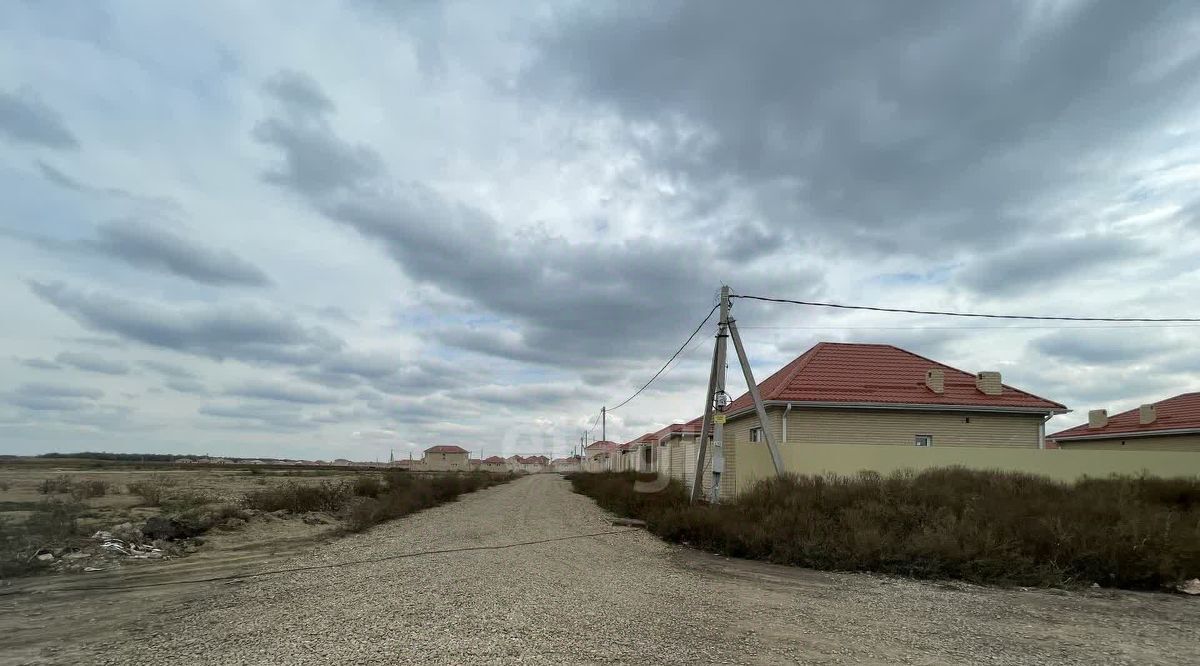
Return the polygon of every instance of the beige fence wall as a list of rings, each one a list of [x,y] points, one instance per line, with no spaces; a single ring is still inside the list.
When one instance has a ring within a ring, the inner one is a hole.
[[[929,447],[845,444],[788,444],[780,447],[786,471],[799,474],[836,473],[846,475],[869,469],[884,474],[903,469],[920,470],[939,467],[960,466],[976,469],[993,469],[1041,474],[1057,480],[1072,481],[1085,476],[1104,477],[1114,474],[1134,475],[1143,473],[1161,477],[1200,477],[1200,452],[1172,451],[1043,450],[1020,448]],[[735,449],[736,475],[731,475],[735,492],[740,493],[750,489],[757,481],[775,474],[770,454],[765,444],[740,442],[726,444],[726,450]]]

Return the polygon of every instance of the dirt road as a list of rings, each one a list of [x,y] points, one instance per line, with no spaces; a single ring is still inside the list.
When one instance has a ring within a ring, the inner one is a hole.
[[[1200,663],[1200,599],[1158,594],[1002,590],[952,584],[922,583],[868,575],[828,574],[724,559],[670,547],[639,530],[493,549],[459,550],[614,531],[602,511],[556,476],[539,475],[469,495],[463,499],[294,556],[265,564],[261,568],[312,566],[440,550],[446,552],[223,582],[112,592],[21,594],[0,598],[0,663],[222,664],[501,663],[1013,663]]]

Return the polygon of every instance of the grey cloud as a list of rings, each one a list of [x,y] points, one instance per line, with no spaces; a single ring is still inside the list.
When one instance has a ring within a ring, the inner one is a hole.
[[[207,390],[203,383],[192,379],[176,378],[166,380],[165,386],[179,393],[201,395],[207,395]]]
[[[91,189],[81,182],[69,176],[60,170],[38,159],[37,165],[44,178],[49,181],[61,187],[79,192],[88,191]]]
[[[35,294],[88,328],[113,334],[152,346],[190,353],[214,359],[232,358],[248,362],[294,364],[313,364],[341,349],[344,343],[323,329],[305,326],[292,316],[252,303],[222,303],[207,305],[174,306],[154,301],[129,299],[104,292],[80,290],[58,282],[46,283],[33,281],[29,286]]]
[[[24,366],[36,369],[51,370],[61,369],[61,366],[51,361],[38,358],[29,358],[25,359],[17,359],[18,362]]]
[[[88,352],[61,352],[55,359],[58,363],[66,365],[82,371],[113,375],[125,375],[129,373],[130,369],[129,365],[123,361],[106,358],[99,354]]]
[[[229,251],[212,248],[164,228],[136,221],[115,221],[98,225],[95,239],[63,240],[12,230],[0,229],[0,233],[35,245],[44,250],[52,252],[72,252],[94,254],[118,260],[138,268],[168,273],[207,285],[233,285],[258,287],[270,285],[271,281],[260,269]]]
[[[558,408],[572,400],[581,400],[594,401],[604,397],[603,393],[593,388],[585,386],[559,383],[547,383],[518,386],[493,384],[452,392],[449,397],[459,400],[496,405],[512,409],[535,413],[541,413]]]
[[[300,113],[309,114],[320,114],[334,110],[333,102],[321,91],[316,82],[304,73],[292,71],[281,71],[267,80],[264,85],[264,90],[276,99]]]
[[[1176,351],[1178,345],[1168,342],[1158,330],[1109,329],[1105,330],[1061,330],[1035,339],[1030,345],[1037,351],[1046,356],[1066,361],[1088,365],[1101,365],[1142,361],[1155,356]]]
[[[92,408],[97,400],[103,396],[103,391],[91,388],[65,385],[38,383],[27,383],[21,385],[6,397],[7,401],[15,406],[34,411],[78,411]]]
[[[655,168],[721,200],[749,194],[775,226],[801,230],[857,247],[928,256],[951,247],[985,249],[1053,222],[1029,211],[1045,198],[1085,183],[1080,157],[1111,151],[1115,140],[1133,142],[1153,136],[1166,122],[1189,115],[1198,91],[1196,54],[1180,57],[1174,46],[1185,42],[1198,11],[1192,2],[1080,4],[1050,20],[1021,3],[873,3],[849,10],[837,4],[688,2],[636,4],[614,2],[570,12],[543,32],[522,85],[528,95],[551,94],[586,116],[615,111],[630,127],[629,143]]]
[[[1105,236],[1090,236],[1074,239],[1040,239],[1024,245],[1012,247],[986,256],[968,265],[958,274],[964,285],[978,292],[1001,295],[1014,295],[1024,293],[1031,289],[1043,289],[1065,278],[1079,275],[1101,268],[1111,271],[1127,260],[1145,255],[1150,251],[1143,244],[1127,239]]]
[[[96,399],[103,397],[103,391],[92,388],[58,384],[38,383],[23,383],[16,391],[23,395],[33,395],[47,397],[62,397]]]
[[[163,228],[135,222],[112,222],[98,226],[98,238],[91,243],[100,253],[117,258],[137,267],[164,271],[205,284],[259,286],[269,285],[270,281],[261,270],[231,252],[210,248]]]
[[[350,145],[333,135],[326,116],[335,107],[312,80],[292,74],[281,74],[267,82],[263,89],[284,109],[285,117],[265,119],[253,129],[254,138],[267,145],[287,146],[284,165],[263,175],[267,181],[304,192],[323,194],[353,185],[363,179],[376,176],[382,169],[382,160],[369,147]]]
[[[0,91],[0,135],[6,136],[13,141],[57,149],[77,149],[80,143],[67,127],[59,114],[28,89],[24,89],[12,93]]]
[[[327,358],[318,368],[301,370],[297,374],[306,380],[335,388],[349,388],[365,383],[385,394],[407,394],[416,391],[428,392],[457,386],[471,379],[473,375],[461,365],[431,358],[410,361],[399,356],[385,352],[348,350]],[[478,372],[473,376],[478,382]]]
[[[235,387],[231,387],[225,391],[225,395],[251,398],[281,402],[286,402],[304,404],[328,404],[338,402],[338,396],[328,392],[288,383],[261,381],[250,381]]]
[[[389,181],[378,156],[371,152],[371,169],[332,169],[330,179],[307,174],[310,155],[327,153],[348,154],[361,150],[341,140],[325,122],[297,121],[288,110],[264,122],[280,131],[256,134],[257,139],[280,150],[284,160],[268,177],[308,199],[317,210],[379,243],[414,280],[473,303],[517,324],[493,340],[491,326],[481,330],[461,327],[440,332],[441,339],[475,351],[520,360],[544,362],[573,362],[581,358],[612,358],[621,353],[637,355],[666,348],[665,339],[676,336],[687,327],[679,322],[695,318],[712,306],[708,295],[694,287],[717,280],[703,271],[736,268],[721,262],[716,245],[706,238],[639,239],[620,242],[572,242],[535,228],[511,236],[501,233],[499,224],[484,212],[444,196],[421,183]],[[822,280],[814,270],[776,265],[762,277],[740,270],[746,289],[761,281],[804,285],[806,293],[818,288]],[[330,160],[318,160],[321,169],[330,168]],[[652,325],[664,321],[672,326]]]
[[[138,363],[147,368],[167,377],[181,379],[196,379],[196,374],[178,365],[166,362],[151,360],[143,360]]]
[[[272,430],[295,431],[310,427],[299,411],[273,404],[234,404],[217,403],[200,406],[198,413],[205,416],[238,421],[243,425],[252,424]]]

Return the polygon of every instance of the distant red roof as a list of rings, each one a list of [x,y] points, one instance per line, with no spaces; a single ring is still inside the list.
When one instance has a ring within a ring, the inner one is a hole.
[[[758,385],[763,401],[785,401],[827,403],[977,407],[1000,410],[1062,412],[1068,411],[1063,405],[1005,385],[1000,395],[987,395],[978,390],[974,375],[890,345],[821,342],[816,345]],[[926,371],[933,367],[944,371],[944,393],[935,393],[925,385]],[[732,414],[754,408],[748,392],[732,403],[726,412]]]
[[[657,441],[656,433],[650,432],[643,435],[635,439],[620,445],[619,450],[631,450],[645,443],[653,443]]]
[[[1144,425],[1139,423],[1139,409],[1133,409],[1109,417],[1106,426],[1102,428],[1089,428],[1087,423],[1046,436],[1050,439],[1060,440],[1083,439],[1121,435],[1137,436],[1170,431],[1200,431],[1200,392],[1183,394],[1155,403],[1155,421]]]
[[[620,446],[618,443],[606,440],[600,440],[587,445],[586,450],[593,452],[612,450],[618,449]]]
[[[504,459],[498,456],[493,455],[483,460],[484,463],[495,464],[501,464],[506,463]]]
[[[467,450],[455,445],[438,445],[425,450],[425,453],[468,453]]]

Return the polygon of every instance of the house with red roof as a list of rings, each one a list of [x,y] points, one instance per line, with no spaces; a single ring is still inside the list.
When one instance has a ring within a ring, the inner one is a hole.
[[[760,383],[758,387],[767,412],[767,424],[779,444],[866,444],[907,446],[1044,448],[1046,419],[1070,411],[1063,405],[1002,383],[999,371],[969,373],[891,345],[821,342]],[[748,392],[732,402],[726,410],[725,441],[766,444],[751,398]]]
[[[1091,449],[1137,451],[1161,450],[1182,451],[1200,451],[1200,391],[1178,395],[1155,403],[1148,403],[1110,417],[1105,409],[1090,410],[1087,423],[1055,433],[1048,438],[1055,447],[1065,449]]]
[[[455,445],[439,445],[425,449],[422,464],[422,468],[429,471],[470,471],[469,452],[465,449]]]
[[[505,459],[494,455],[486,458],[481,461],[478,468],[480,471],[484,471],[496,473],[502,473],[508,471]]]
[[[615,458],[615,471],[621,471],[650,472],[654,471],[654,463],[656,459],[657,439],[656,433],[652,432],[618,446],[619,455]]]
[[[593,472],[610,471],[615,470],[615,458],[620,455],[619,450],[621,445],[615,442],[604,440],[600,440],[587,445],[584,450],[584,465],[585,471]]]
[[[737,458],[746,447],[766,446],[764,427],[769,429],[780,449],[802,445],[878,445],[920,447],[997,447],[1034,449],[1045,448],[1045,422],[1053,415],[1070,411],[1063,405],[1002,383],[999,371],[969,373],[891,345],[823,342],[817,344],[757,385],[766,411],[766,424],[760,422],[748,391],[724,409],[725,468],[721,493],[732,495],[737,487]],[[695,473],[700,419],[694,419],[691,437],[682,437],[678,450],[668,454],[670,475],[691,485]]]
[[[551,461],[550,465],[550,469],[555,472],[564,473],[578,472],[582,470],[582,456],[573,455],[563,458],[558,458]]]
[[[702,418],[698,417],[685,423],[674,423],[665,427],[654,433],[657,451],[654,455],[653,471],[675,477],[689,483],[695,468],[688,470],[688,460],[694,465],[695,454],[694,449],[700,431]]]

